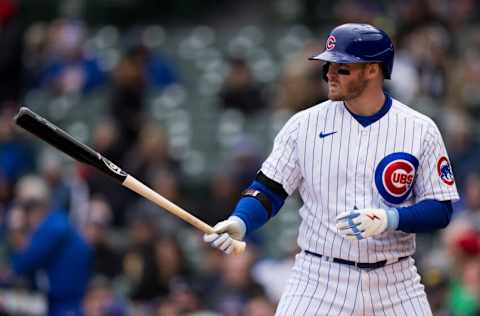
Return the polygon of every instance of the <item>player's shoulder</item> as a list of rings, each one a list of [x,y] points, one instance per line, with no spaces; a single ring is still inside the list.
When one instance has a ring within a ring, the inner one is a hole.
[[[433,119],[426,115],[397,100],[392,97],[392,106],[391,111],[400,117],[398,118],[406,119],[410,121],[414,121],[418,124],[422,125],[428,128],[432,128],[436,129],[437,128],[436,124]]]
[[[338,102],[332,102],[331,100],[327,100],[303,110],[299,111],[294,114],[288,119],[288,123],[293,124],[293,123],[297,123],[306,122],[308,119],[312,114],[317,115],[322,115],[327,112],[328,108],[334,108]]]
[[[300,112],[299,113],[303,112],[302,116],[307,116],[312,115],[312,114],[321,116],[323,115],[327,115],[327,113],[338,108],[339,105],[342,105],[342,102],[339,102],[330,100],[326,100]]]

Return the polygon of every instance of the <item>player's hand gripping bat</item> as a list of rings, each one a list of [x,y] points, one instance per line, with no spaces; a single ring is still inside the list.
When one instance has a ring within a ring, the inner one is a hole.
[[[25,107],[21,107],[14,119],[16,124],[46,142],[78,161],[82,162],[94,167],[120,182],[124,186],[144,197],[190,224],[204,233],[209,234],[214,233],[212,227],[186,211],[162,196],[124,171],[116,165],[88,146],[80,142],[67,133],[44,118]],[[244,251],[246,244],[242,241],[236,240],[233,252],[235,254],[240,254]]]

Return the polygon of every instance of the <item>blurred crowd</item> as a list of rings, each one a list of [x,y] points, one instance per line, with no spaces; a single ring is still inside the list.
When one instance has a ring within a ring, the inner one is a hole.
[[[147,94],[152,91],[162,92],[173,86],[182,86],[192,79],[182,72],[177,58],[153,49],[134,36],[126,37],[119,54],[97,55],[89,39],[89,26],[79,17],[62,17],[49,22],[23,25],[20,7],[14,0],[0,0],[0,86],[0,315],[44,315],[46,309],[82,308],[86,316],[117,315],[239,315],[272,316],[296,250],[293,238],[279,253],[271,253],[269,237],[259,233],[250,237],[246,253],[241,256],[226,256],[205,246],[199,232],[91,168],[72,161],[14,127],[12,118],[28,94],[41,90],[52,96],[85,96],[99,91],[107,95],[101,117],[91,117],[96,123],[88,144],[158,192],[211,225],[229,215],[241,191],[253,177],[270,148],[258,149],[247,135],[236,143],[231,155],[224,159],[206,179],[189,176],[182,156],[172,152],[169,133],[153,119],[146,102]],[[247,120],[279,115],[284,120],[294,113],[324,101],[326,96],[320,65],[306,59],[323,48],[324,36],[334,25],[348,21],[372,23],[385,29],[395,41],[396,56],[392,80],[386,83],[386,91],[397,99],[433,117],[442,130],[462,200],[454,205],[455,213],[449,228],[434,235],[418,235],[416,260],[435,316],[480,316],[480,124],[480,92],[477,86],[480,81],[480,4],[473,0],[444,1],[410,0],[401,2],[339,1],[330,9],[331,25],[311,22],[323,12],[311,1],[281,1],[283,6],[297,8],[297,15],[284,14],[283,18],[291,23],[303,23],[310,32],[294,51],[286,52],[274,75],[268,75],[268,64],[258,72],[242,45],[222,57],[225,65],[213,104],[219,113],[234,113]],[[293,214],[300,201],[294,195],[282,212]],[[107,40],[123,35],[108,30]],[[283,238],[281,229],[273,238]]]

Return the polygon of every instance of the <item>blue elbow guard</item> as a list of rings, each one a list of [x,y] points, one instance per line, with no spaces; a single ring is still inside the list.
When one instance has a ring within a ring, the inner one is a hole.
[[[242,197],[239,201],[232,215],[237,216],[245,222],[246,226],[246,232],[247,236],[251,232],[257,229],[266,223],[271,217],[275,216],[283,205],[285,200],[284,198],[279,196],[273,192],[266,186],[258,181],[254,181],[242,194]]]

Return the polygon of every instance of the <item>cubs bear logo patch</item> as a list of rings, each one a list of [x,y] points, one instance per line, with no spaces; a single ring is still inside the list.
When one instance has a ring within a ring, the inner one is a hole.
[[[377,166],[375,172],[375,184],[378,191],[385,201],[391,204],[399,204],[405,201],[413,188],[415,178],[419,163],[418,159],[414,156],[405,152],[397,152],[388,155],[381,160]]]
[[[443,156],[438,159],[437,164],[437,171],[438,175],[442,181],[444,183],[451,186],[455,182],[452,170],[451,169],[450,163],[447,157]]]

